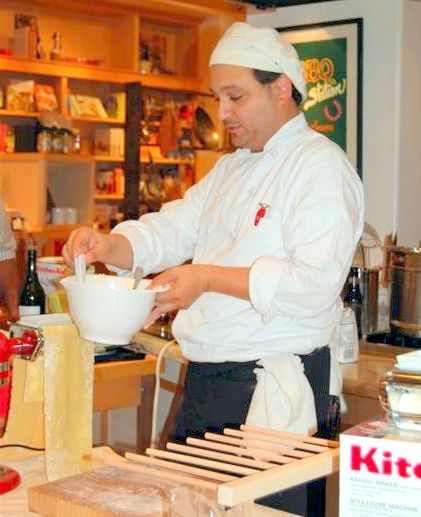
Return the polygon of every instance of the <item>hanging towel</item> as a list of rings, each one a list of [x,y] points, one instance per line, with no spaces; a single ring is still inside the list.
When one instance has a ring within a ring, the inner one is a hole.
[[[255,371],[257,378],[257,384],[251,402],[245,424],[308,435],[314,434],[317,430],[317,422],[313,392],[304,372],[304,368],[300,358],[292,354],[279,354],[258,361]]]

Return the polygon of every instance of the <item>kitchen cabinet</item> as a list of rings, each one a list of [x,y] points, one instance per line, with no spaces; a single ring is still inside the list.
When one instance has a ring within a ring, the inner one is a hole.
[[[0,156],[0,196],[7,201],[8,208],[19,210],[24,215],[28,231],[39,231],[44,229],[49,222],[47,210],[48,191],[56,207],[73,207],[77,209],[78,222],[84,224],[91,224],[93,220],[94,164],[92,157],[58,155],[46,155],[39,153],[14,153]]]
[[[134,204],[139,202],[139,185],[133,181],[133,162],[129,174],[132,179],[125,182],[127,192],[119,191],[96,194],[90,188],[85,190],[84,183],[92,185],[92,170],[112,169],[122,164],[123,157],[94,155],[93,142],[96,128],[123,128],[131,142],[136,142],[135,129],[122,117],[98,117],[70,115],[68,99],[69,94],[94,96],[103,98],[111,94],[127,91],[127,85],[138,83],[143,90],[186,95],[190,101],[210,105],[211,115],[215,121],[215,111],[208,90],[208,57],[215,43],[230,24],[245,17],[245,7],[232,5],[221,0],[210,3],[201,0],[189,1],[157,0],[153,2],[142,0],[112,0],[96,3],[71,0],[53,2],[49,0],[37,0],[30,2],[19,2],[4,0],[0,8],[0,47],[7,48],[13,36],[14,18],[16,12],[36,16],[44,59],[35,60],[0,55],[0,87],[4,92],[10,79],[29,80],[53,86],[58,102],[58,113],[70,118],[72,125],[80,130],[82,149],[87,157],[70,156],[61,161],[47,157],[17,160],[7,158],[2,161],[2,169],[16,170],[20,162],[23,168],[29,163],[35,180],[44,177],[44,183],[35,186],[25,202],[25,215],[32,225],[44,225],[47,216],[41,214],[44,210],[46,178],[53,177],[45,171],[61,168],[67,170],[56,178],[68,178],[72,169],[83,187],[77,189],[85,206],[78,205],[82,215],[80,222],[91,224],[93,220],[93,210],[105,204],[115,212],[122,201],[125,215],[135,212]],[[34,111],[13,111],[2,107],[0,111],[0,121],[15,127],[24,126],[34,127],[40,114]],[[201,156],[195,163],[195,175],[198,180],[221,153],[200,151]],[[57,31],[61,34],[62,50],[61,61],[46,60],[53,44],[52,35]],[[155,163],[167,169],[171,166],[179,167],[184,159],[160,157]],[[142,66],[142,49],[146,42],[150,48],[149,58],[154,64],[145,70]],[[4,188],[6,205],[12,208],[16,198],[8,199]],[[3,173],[11,190],[11,173]],[[149,162],[148,154],[140,153],[140,161]],[[24,174],[23,170],[13,176],[18,183]],[[98,66],[83,64],[86,59],[100,64]],[[67,190],[67,184],[64,180],[61,190]],[[218,129],[222,138],[222,125]]]

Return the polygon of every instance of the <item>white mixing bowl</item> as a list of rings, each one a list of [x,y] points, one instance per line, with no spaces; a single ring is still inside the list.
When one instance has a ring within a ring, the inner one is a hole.
[[[99,343],[113,345],[124,345],[129,343],[133,335],[142,327],[153,307],[156,293],[164,291],[166,287],[161,287],[151,290],[146,290],[151,280],[142,280],[136,290],[132,289],[134,279],[105,275],[86,274],[85,282],[77,282],[75,276],[65,277],[61,282],[67,293],[70,314],[78,328],[82,338]]]

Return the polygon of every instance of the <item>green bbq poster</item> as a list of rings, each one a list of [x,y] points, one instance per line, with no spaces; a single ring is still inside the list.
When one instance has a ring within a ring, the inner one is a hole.
[[[332,139],[346,152],[346,123],[347,115],[346,111],[347,91],[347,38],[342,38],[309,42],[293,43],[302,62],[307,83],[308,98],[301,104],[300,108],[304,113],[310,127]]]

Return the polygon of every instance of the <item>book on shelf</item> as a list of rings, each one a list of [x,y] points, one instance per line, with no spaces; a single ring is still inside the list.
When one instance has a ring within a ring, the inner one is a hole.
[[[105,155],[117,158],[125,156],[124,155],[125,137],[123,128],[96,128],[95,133],[94,144],[95,154],[100,155]]]
[[[126,112],[126,96],[125,92],[120,92],[116,93],[113,93],[106,97],[103,102],[106,111],[108,115],[108,117],[123,121],[125,120]]]
[[[81,116],[102,118],[107,119],[108,115],[100,98],[92,96],[84,95],[75,95],[71,94],[73,95],[69,95],[69,111],[72,116]]]

